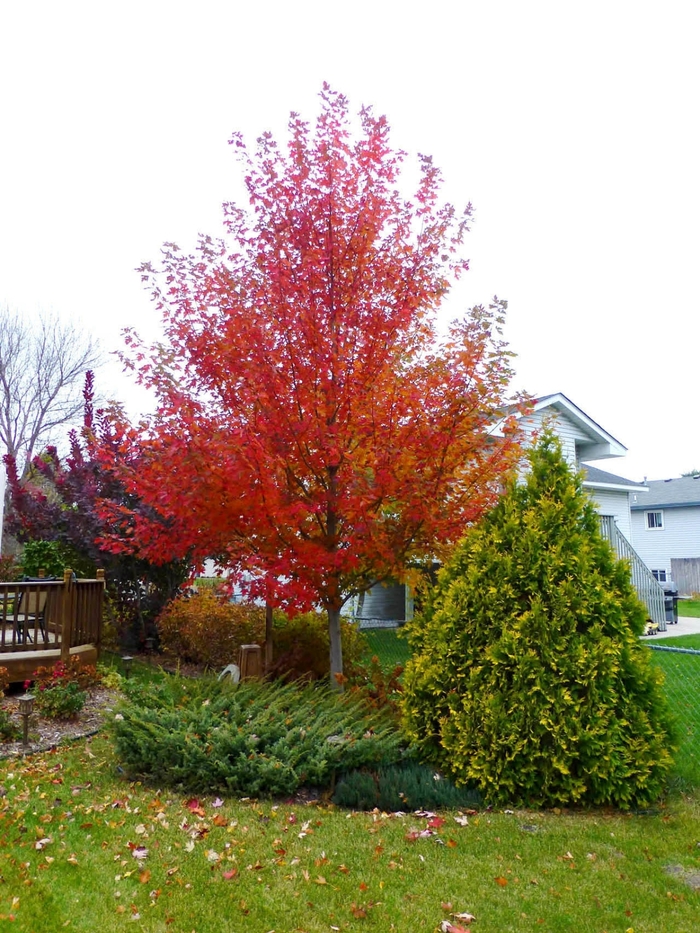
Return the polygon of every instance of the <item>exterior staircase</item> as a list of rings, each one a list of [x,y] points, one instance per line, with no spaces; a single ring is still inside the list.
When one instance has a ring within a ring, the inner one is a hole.
[[[632,583],[641,601],[646,605],[650,620],[659,624],[659,631],[666,631],[666,623],[664,593],[663,588],[655,578],[624,535],[619,530],[613,516],[605,515],[599,515],[600,527],[604,538],[611,544],[619,559],[624,559],[629,563]]]

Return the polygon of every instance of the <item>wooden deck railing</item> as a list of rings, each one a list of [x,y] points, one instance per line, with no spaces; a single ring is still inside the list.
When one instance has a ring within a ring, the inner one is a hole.
[[[26,653],[46,649],[60,649],[61,659],[68,660],[71,648],[88,644],[100,649],[102,610],[105,584],[104,571],[98,570],[96,579],[75,579],[71,571],[66,569],[63,580],[36,579],[29,582],[0,582],[0,653]]]

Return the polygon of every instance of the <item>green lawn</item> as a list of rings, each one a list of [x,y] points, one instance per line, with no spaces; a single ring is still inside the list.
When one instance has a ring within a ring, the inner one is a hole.
[[[700,650],[700,633],[680,636],[672,636],[661,638],[654,638],[653,644],[671,647],[688,648]]]
[[[667,808],[648,814],[623,815],[610,812],[482,812],[457,821],[451,812],[430,826],[429,816],[345,813],[330,806],[190,798],[128,781],[119,772],[107,739],[100,737],[25,760],[0,761],[0,928],[31,932],[139,930],[151,933],[215,933],[246,930],[255,933],[319,933],[329,931],[435,931],[451,914],[470,913],[477,917],[472,933],[545,932],[556,933],[689,933],[696,929],[700,895],[687,883],[700,873],[700,798],[676,799]],[[418,839],[415,832],[430,828],[433,834]]]
[[[398,629],[370,629],[363,632],[368,642],[370,654],[377,656],[384,667],[393,667],[398,664],[405,665],[410,655],[409,644]]]
[[[687,617],[700,618],[700,600],[684,600],[679,601],[678,605],[679,615]]]

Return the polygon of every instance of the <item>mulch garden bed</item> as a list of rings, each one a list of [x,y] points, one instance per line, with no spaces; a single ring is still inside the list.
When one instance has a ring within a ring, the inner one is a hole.
[[[102,688],[96,688],[89,691],[89,695],[85,705],[76,717],[66,720],[43,718],[34,712],[29,722],[29,743],[25,746],[21,740],[12,742],[0,741],[0,758],[26,755],[46,751],[58,745],[94,734],[100,729],[105,719],[113,710],[118,698],[118,693]],[[0,708],[6,711],[17,726],[22,728],[22,718],[19,714],[17,696],[12,694],[0,700]]]

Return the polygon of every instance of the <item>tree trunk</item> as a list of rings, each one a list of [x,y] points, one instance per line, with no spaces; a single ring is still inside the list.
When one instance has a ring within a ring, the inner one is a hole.
[[[342,678],[343,668],[340,616],[340,608],[328,608],[328,613],[330,644],[330,659],[331,687],[343,693],[344,685]]]
[[[265,659],[264,664],[265,674],[268,674],[272,666],[273,660],[273,609],[271,604],[267,603],[265,609]]]

